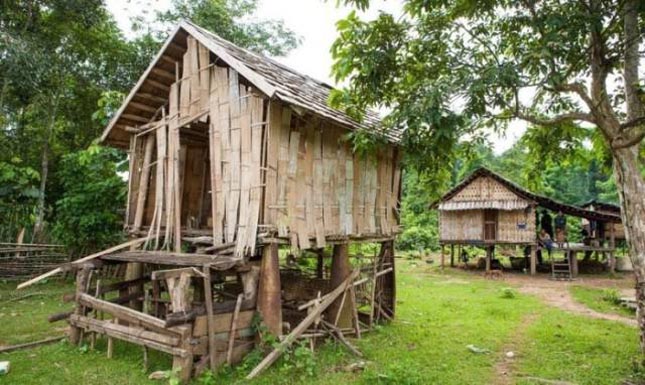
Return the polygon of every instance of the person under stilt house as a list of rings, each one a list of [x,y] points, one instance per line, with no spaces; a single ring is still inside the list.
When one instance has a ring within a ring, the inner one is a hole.
[[[554,220],[556,240],[560,248],[566,241],[566,218],[562,212],[563,211],[559,211]]]
[[[553,246],[553,241],[549,235],[543,227],[540,231],[538,238],[538,244],[536,254],[537,259],[539,264],[542,264],[543,260],[542,249],[546,249],[549,256],[551,258],[551,253]]]
[[[551,216],[546,209],[545,209],[542,214],[541,220],[540,221],[540,225],[541,229],[545,230],[546,232],[552,240],[554,239],[553,226],[553,221]]]

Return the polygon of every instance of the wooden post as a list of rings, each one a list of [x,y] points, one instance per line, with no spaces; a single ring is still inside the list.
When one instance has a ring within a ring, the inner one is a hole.
[[[492,250],[491,246],[487,246],[486,251],[486,264],[485,271],[488,272],[490,271],[491,267]],[[442,252],[442,257],[443,255],[443,250]]]
[[[455,267],[455,249],[454,244],[451,244],[451,250],[450,263],[450,267]]]
[[[88,281],[90,276],[90,272],[92,271],[90,267],[85,266],[77,272],[76,281],[76,306],[74,314],[80,315],[84,315],[84,306],[81,305],[79,301],[80,294],[86,293],[88,286]],[[81,338],[82,329],[71,325],[70,327],[69,336],[70,344],[76,345],[80,342]]]
[[[569,257],[571,265],[571,274],[574,278],[578,276],[578,269],[577,252],[575,251],[570,251],[569,253]]]
[[[445,266],[445,246],[443,243],[441,246],[441,257],[440,266],[442,270]],[[487,270],[488,272],[488,269]]]
[[[281,296],[281,290],[279,264],[278,245],[274,243],[264,245],[261,266],[257,305],[258,311],[262,317],[264,323],[272,334],[277,337],[282,334],[282,319]]]
[[[614,222],[610,222],[610,239],[609,246],[611,250],[610,249],[609,256],[609,269],[611,274],[615,273],[616,262],[615,255],[615,224]]]
[[[330,277],[330,287],[336,287],[346,280],[351,273],[351,269],[348,252],[348,243],[334,244],[333,252],[333,256]],[[336,327],[342,328],[352,328],[352,319],[353,315],[352,308],[354,304],[351,299],[347,300],[344,295],[343,298],[335,301],[331,305],[327,311],[329,320],[338,320]]]
[[[210,265],[206,264],[203,268],[204,277],[203,279],[204,297],[207,314],[208,338],[210,366],[212,372],[215,372],[217,364],[216,357],[216,351],[215,328],[213,316],[213,301],[211,277]]]
[[[173,356],[173,361],[172,368],[178,372],[178,376],[182,383],[188,383],[192,375],[193,363],[193,358],[191,341],[192,333],[192,324],[177,326],[173,329],[181,333],[179,348],[186,350],[189,354],[182,356]],[[166,278],[168,290],[170,297],[172,309],[173,312],[184,312],[190,309],[190,290],[191,274],[182,272],[179,277]]]
[[[530,248],[530,274],[535,276],[536,272],[536,250],[537,246],[535,245],[531,245]]]
[[[317,252],[317,258],[316,277],[319,279],[323,279],[324,265],[324,249],[319,249]]]

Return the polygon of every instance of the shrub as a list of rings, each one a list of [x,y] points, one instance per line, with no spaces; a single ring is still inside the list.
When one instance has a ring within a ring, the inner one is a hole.
[[[120,153],[113,149],[91,146],[86,150],[80,151],[64,156],[59,171],[59,178],[63,183],[63,195],[56,203],[55,223],[53,229],[53,235],[60,242],[66,245],[70,253],[75,256],[104,248],[118,242],[122,236],[122,211],[125,205],[127,190],[125,180],[117,174],[117,166],[122,157]]]
[[[512,288],[508,287],[506,287],[501,289],[501,296],[502,298],[511,299],[516,298],[517,294],[516,290]]]

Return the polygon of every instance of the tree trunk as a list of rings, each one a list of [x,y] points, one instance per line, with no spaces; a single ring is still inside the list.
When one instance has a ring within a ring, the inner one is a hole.
[[[55,96],[53,100],[52,108],[47,128],[45,134],[44,142],[42,150],[41,165],[41,178],[39,190],[39,196],[37,210],[37,215],[34,227],[34,232],[32,238],[34,242],[39,242],[41,239],[44,226],[45,206],[45,200],[46,190],[49,168],[49,163],[50,141],[55,125],[58,106],[58,96]]]
[[[640,330],[640,344],[642,353],[645,354],[645,196],[643,192],[645,188],[645,181],[641,175],[638,154],[639,146],[634,146],[613,151],[614,171],[620,199],[622,220],[625,228],[625,232],[629,253],[634,269],[636,281],[637,319]]]

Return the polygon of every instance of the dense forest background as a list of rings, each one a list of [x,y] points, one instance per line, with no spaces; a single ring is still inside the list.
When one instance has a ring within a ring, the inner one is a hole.
[[[148,64],[171,25],[183,18],[188,18],[236,43],[261,53],[277,56],[284,55],[298,45],[298,37],[280,22],[274,20],[248,21],[256,6],[256,0],[185,1],[175,0],[170,11],[155,15],[155,23],[149,24],[134,19],[138,32],[137,37],[126,39],[101,1],[91,0],[8,1],[0,3],[0,219],[0,242],[14,242],[21,229],[26,229],[25,242],[62,242],[76,256],[117,242],[120,238],[126,189],[123,173],[126,168],[126,153],[96,145],[96,140],[125,95]],[[503,154],[495,155],[486,140],[464,142],[446,164],[431,173],[418,171],[412,162],[406,164],[401,211],[402,234],[398,242],[400,248],[411,250],[437,249],[437,213],[429,209],[429,204],[479,166],[483,165],[534,191],[571,204],[579,204],[594,199],[617,203],[616,189],[611,177],[611,159],[593,131],[575,126],[566,126],[569,141],[554,140],[548,130],[531,126],[521,140]]]

